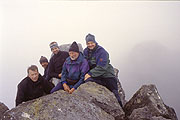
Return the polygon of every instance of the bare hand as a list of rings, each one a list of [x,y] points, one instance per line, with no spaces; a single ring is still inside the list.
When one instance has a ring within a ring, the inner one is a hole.
[[[69,92],[69,94],[72,94],[75,90],[73,87]]]
[[[57,76],[59,76],[60,79],[61,77],[61,73]]]
[[[84,81],[91,77],[89,74],[86,74],[84,80]]]
[[[65,83],[63,85],[65,91],[69,92],[70,90],[69,86]]]

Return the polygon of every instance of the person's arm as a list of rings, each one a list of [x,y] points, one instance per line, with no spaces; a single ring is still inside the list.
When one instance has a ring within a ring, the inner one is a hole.
[[[69,92],[70,89],[68,85],[67,86],[67,82],[66,79],[67,81],[68,72],[66,68],[66,62],[64,62],[61,76],[61,81],[60,81],[62,84],[65,91]]]
[[[64,83],[67,83],[66,78],[67,80],[68,72],[66,68],[66,62],[64,62],[62,71],[60,83],[61,81],[63,86]]]
[[[47,80],[45,80],[42,76],[43,85],[43,89],[46,94],[50,94],[50,92],[54,86],[54,84],[53,84]]]
[[[54,68],[55,67],[53,63],[53,58],[51,58],[49,64],[49,72],[48,70],[49,77],[54,78],[52,77],[59,78],[59,74],[54,72],[55,71]]]
[[[46,73],[45,72],[46,76],[45,76],[45,80],[49,81],[51,78],[49,74],[49,65],[47,67]],[[49,64],[49,63],[48,63]]]
[[[109,61],[109,56],[107,52],[103,49],[102,49],[97,53],[96,60],[96,67],[92,69],[88,72],[88,76],[89,75],[92,77],[97,77],[103,75],[106,71],[108,67]]]
[[[23,102],[25,101],[25,94],[23,89],[21,85],[18,85],[18,87],[16,99],[16,106],[17,106]]]

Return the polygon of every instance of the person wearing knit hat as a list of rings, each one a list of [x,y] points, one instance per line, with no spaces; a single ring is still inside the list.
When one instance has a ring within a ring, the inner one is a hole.
[[[51,92],[52,93],[56,91],[61,89],[66,91],[70,94],[72,94],[84,81],[84,75],[88,72],[89,68],[89,66],[87,60],[86,60],[81,52],[79,52],[79,48],[76,42],[73,42],[70,47],[69,50],[69,56],[64,63],[62,73],[61,80],[57,85],[57,86],[52,89]]]
[[[71,45],[69,49],[69,51],[71,51],[78,52],[79,54],[79,49],[78,44],[74,41]]]
[[[51,42],[50,45],[49,45],[52,52],[54,54],[51,58],[49,63],[49,67],[48,71],[49,77],[52,79],[49,81],[53,81],[52,82],[55,86],[60,82],[62,69],[64,63],[67,57],[69,57],[69,56],[68,52],[62,51],[60,50],[58,45],[57,42]]]
[[[44,69],[44,76],[43,74],[44,79],[49,81],[50,79],[49,74],[48,76],[48,71],[49,65],[48,67],[49,62],[48,64],[48,59],[46,57],[42,56],[41,57],[39,61],[41,65]]]
[[[59,51],[60,50],[58,45],[57,42],[51,42],[49,46],[50,46],[50,48],[53,53],[53,54],[57,54]]]
[[[91,34],[88,34],[85,39],[86,39],[86,43],[89,43],[87,42],[91,41],[95,43],[97,43],[95,39],[95,36]]]
[[[118,90],[117,81],[113,67],[110,63],[109,56],[108,52],[102,47],[96,43],[95,36],[91,34],[88,34],[85,38],[87,47],[85,48],[83,52],[85,57],[87,60],[90,68],[89,72],[85,75],[85,82],[95,82],[99,84],[104,86],[112,92],[113,92],[121,107],[123,107],[120,96],[119,95]]]
[[[73,42],[70,47],[69,50],[69,55],[71,59],[72,60],[76,60],[78,58],[79,54],[79,48],[76,42]]]

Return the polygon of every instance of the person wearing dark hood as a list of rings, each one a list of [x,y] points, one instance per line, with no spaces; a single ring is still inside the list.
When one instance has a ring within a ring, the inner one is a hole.
[[[69,56],[68,52],[62,51],[60,50],[58,45],[57,42],[54,42],[50,43],[50,48],[53,54],[54,54],[51,58],[49,64],[49,72],[48,70],[49,75],[51,78],[52,83],[56,86],[60,81],[61,77],[62,73],[61,75],[63,65],[67,57],[69,57]]]
[[[52,89],[51,92],[52,93],[56,91],[61,89],[66,91],[70,94],[72,94],[83,82],[84,84],[84,77],[88,70],[89,70],[89,66],[87,61],[84,57],[80,51],[79,53],[79,48],[76,42],[73,42],[70,47],[69,50],[69,56],[64,63],[62,73],[61,80],[57,85],[57,86]]]
[[[44,79],[50,81],[50,77],[48,73],[49,69],[48,71],[49,68],[48,63],[49,65],[48,59],[46,57],[42,56],[41,57],[39,61],[41,65],[44,69],[44,76],[43,74]]]
[[[117,78],[115,77],[115,73],[113,68],[111,64],[110,65],[109,55],[108,53],[103,47],[99,46],[95,39],[95,36],[91,34],[88,34],[85,39],[86,39],[86,42],[87,48],[85,48],[83,52],[85,57],[88,61],[90,68],[89,72],[85,75],[85,82],[94,82],[104,86],[112,92],[114,92],[113,93],[118,101],[121,107],[123,107],[120,96],[119,97],[117,82]]]
[[[22,103],[30,100],[35,99],[42,96],[46,94],[49,94],[51,90],[53,87],[53,85],[49,82],[46,80],[39,74],[37,66],[33,65],[31,65],[27,70],[28,76],[21,81],[18,85],[18,87],[16,99],[16,106],[17,106]]]

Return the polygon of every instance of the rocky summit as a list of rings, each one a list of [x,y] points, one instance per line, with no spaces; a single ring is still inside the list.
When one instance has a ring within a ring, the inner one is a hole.
[[[95,83],[90,82],[82,85],[72,94],[68,94],[68,93],[62,90],[60,90],[52,94],[44,96],[34,100],[24,103],[23,103],[16,107],[5,113],[3,117],[3,120],[115,120],[113,119],[119,120],[123,120],[125,116],[125,114],[121,108],[113,94],[107,89],[106,88]]]
[[[87,82],[89,83],[82,84],[73,94],[69,94],[62,90],[60,90],[52,94],[48,95],[23,103],[16,107],[12,109],[7,111],[1,115],[1,120],[178,120],[174,109],[169,107],[165,105],[156,88],[155,85],[143,85],[125,105],[122,110],[113,94],[109,90],[102,86],[92,82]]]

